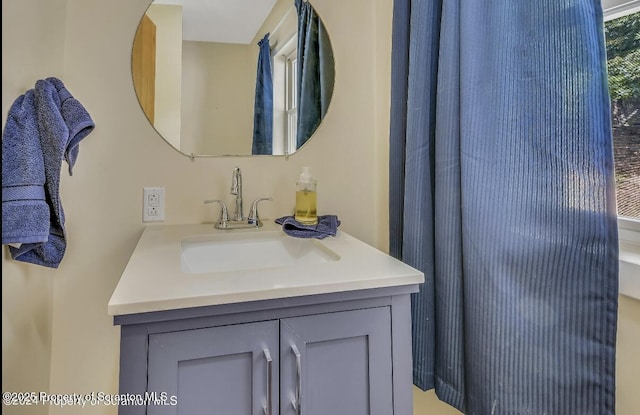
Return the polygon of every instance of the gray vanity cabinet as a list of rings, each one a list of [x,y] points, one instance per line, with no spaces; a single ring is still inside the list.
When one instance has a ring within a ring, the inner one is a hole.
[[[415,291],[415,285],[318,295],[118,316],[114,318],[121,327],[120,395],[159,397],[161,402],[147,401],[147,405],[120,405],[118,414],[300,415],[412,415],[410,320],[410,292]]]
[[[391,326],[389,306],[369,309],[283,319],[280,326],[281,340],[280,344],[281,362],[281,415],[297,415],[296,406],[301,405],[301,413],[308,415],[342,414],[355,415],[384,415],[393,414],[392,397]]]
[[[263,414],[268,403],[276,402],[278,391],[278,321],[251,323],[156,334],[149,335],[148,364],[148,391],[158,396],[165,392],[169,405],[149,405],[148,414],[173,414],[180,413],[196,415],[201,414]],[[168,397],[177,397],[177,407],[169,404]]]

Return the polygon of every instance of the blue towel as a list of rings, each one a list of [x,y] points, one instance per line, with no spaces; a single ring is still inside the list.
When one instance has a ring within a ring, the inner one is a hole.
[[[2,146],[2,244],[19,243],[39,243],[48,241],[50,208],[45,199],[45,176],[43,154],[39,137],[36,115],[34,109],[35,92],[31,90],[16,99],[9,111],[3,133]]]
[[[35,88],[16,100],[10,112],[3,136],[3,167],[2,171],[3,195],[3,232],[2,243],[23,243],[19,248],[9,247],[12,257],[17,260],[54,268],[58,267],[66,250],[65,219],[59,195],[59,185],[62,160],[67,160],[70,175],[79,152],[79,142],[93,130],[95,125],[85,108],[72,96],[59,79],[48,78],[36,82]],[[44,187],[42,191],[48,210],[46,217],[32,215],[36,208],[31,197],[36,196],[37,188],[42,186],[42,172],[44,172]],[[29,190],[26,195],[17,194],[13,189],[28,186]],[[15,208],[25,204],[30,208],[20,209]],[[42,232],[46,229],[48,234],[43,239]],[[5,198],[6,191],[13,198]]]
[[[301,238],[311,238],[322,239],[328,236],[335,236],[337,232],[337,228],[341,223],[339,219],[334,215],[324,215],[318,217],[318,223],[315,225],[305,225],[295,220],[293,216],[286,216],[276,219],[275,222],[282,225],[282,228],[285,233],[291,236]]]
[[[72,176],[72,169],[78,157],[80,141],[93,131],[95,124],[84,107],[78,100],[74,98],[59,79],[51,77],[45,80],[54,85],[60,100],[60,113],[67,127],[68,140],[64,149],[64,157],[68,165],[69,173]]]

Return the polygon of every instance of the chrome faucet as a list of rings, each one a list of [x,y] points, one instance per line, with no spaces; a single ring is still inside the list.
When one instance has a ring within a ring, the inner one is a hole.
[[[242,187],[242,177],[241,172],[239,167],[235,167],[233,171],[232,178],[232,183],[231,187],[230,194],[236,195],[235,204],[235,212],[232,220],[238,221],[242,221],[244,219],[243,212]]]
[[[272,201],[272,198],[257,198],[252,204],[249,215],[245,220],[243,213],[242,180],[241,172],[239,167],[235,167],[232,176],[232,184],[230,193],[236,196],[235,203],[235,214],[230,220],[226,203],[222,200],[204,200],[205,204],[212,203],[219,203],[221,206],[220,216],[214,227],[220,229],[256,228],[263,226],[259,217],[258,210],[258,203],[264,200]]]

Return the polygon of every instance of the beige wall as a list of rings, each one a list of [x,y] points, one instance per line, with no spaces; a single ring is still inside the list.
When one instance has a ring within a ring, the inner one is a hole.
[[[633,415],[638,413],[640,408],[640,395],[638,392],[640,389],[640,359],[638,353],[640,349],[640,301],[626,296],[619,296],[619,304],[616,367],[616,413],[619,415]]]
[[[68,250],[58,271],[9,261],[3,248],[3,389],[62,393],[117,392],[119,332],[106,312],[107,303],[142,231],[141,212],[142,187],[163,185],[166,190],[166,223],[196,223],[213,220],[217,215],[202,203],[205,198],[228,198],[231,171],[235,165],[243,168],[245,199],[272,195],[274,202],[262,205],[262,217],[271,218],[292,212],[296,182],[301,166],[310,165],[319,181],[319,212],[337,214],[343,222],[340,228],[379,248],[387,248],[387,155],[391,0],[353,1],[337,3],[331,0],[314,0],[314,4],[330,32],[336,56],[336,85],[330,111],[311,142],[288,159],[265,157],[200,158],[192,161],[173,150],[148,123],[136,99],[130,72],[131,44],[138,22],[148,4],[148,0],[3,0],[3,115],[15,97],[34,85],[36,79],[57,74],[94,117],[97,129],[81,143],[80,155],[71,178],[63,168],[60,194],[67,218]],[[635,300],[621,301],[618,358],[618,415],[629,415],[640,405],[636,377],[639,371],[635,354],[640,347],[638,315],[640,307]],[[416,392],[416,414],[444,414],[443,405],[430,398],[430,394]],[[49,414],[116,414],[116,407],[51,408]],[[2,407],[7,414],[35,413],[29,409]]]
[[[266,33],[270,33],[270,47],[277,50],[297,32],[297,15],[295,11],[295,6],[293,1],[289,0],[277,0],[263,24],[258,30],[251,44],[255,45]],[[321,20],[324,17],[320,16]]]
[[[252,56],[258,54],[258,46],[254,45],[208,42],[184,41],[183,46],[182,67],[182,102],[181,151],[187,154],[207,154],[220,155],[251,154],[252,148],[254,107],[256,76],[256,59]]]
[[[2,247],[2,391],[49,391],[52,342],[52,305],[54,281],[58,273],[54,270],[35,267],[11,260],[7,248]],[[9,108],[17,97],[33,87],[36,80],[50,76],[63,77],[65,46],[66,0],[20,0],[2,2],[2,120],[3,129]],[[2,405],[2,413],[10,415],[25,414],[47,414],[47,407],[10,407]]]

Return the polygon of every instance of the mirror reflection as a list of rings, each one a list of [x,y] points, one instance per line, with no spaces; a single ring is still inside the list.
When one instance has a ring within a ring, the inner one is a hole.
[[[149,121],[167,142],[186,155],[284,155],[293,153],[310,139],[325,115],[333,93],[334,79],[334,58],[329,38],[324,25],[309,2],[301,0],[154,0],[140,21],[134,40],[132,55],[132,74],[138,100]]]

